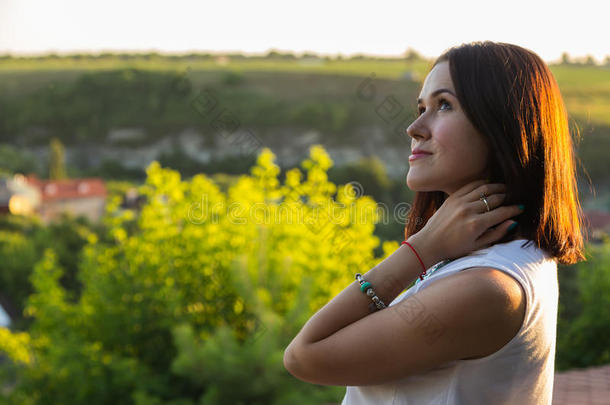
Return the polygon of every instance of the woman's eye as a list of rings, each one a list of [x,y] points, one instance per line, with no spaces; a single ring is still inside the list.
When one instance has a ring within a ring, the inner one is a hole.
[[[445,104],[449,106],[451,109],[451,104],[446,100],[441,98],[438,103],[439,105],[439,107]],[[418,110],[418,115],[424,114],[422,113],[425,112],[425,108],[423,107],[419,107]]]
[[[441,99],[439,101],[439,106],[443,105],[444,104],[449,105],[447,106],[451,107],[451,105],[447,100]]]

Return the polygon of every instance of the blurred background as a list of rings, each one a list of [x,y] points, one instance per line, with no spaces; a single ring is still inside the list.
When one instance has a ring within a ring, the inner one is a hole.
[[[610,365],[610,238],[610,50],[598,3],[585,1],[576,7],[546,2],[515,1],[500,13],[477,1],[409,4],[397,1],[359,2],[157,2],[0,0],[0,400],[0,404],[339,404],[346,387],[310,385],[293,378],[282,366],[283,350],[311,315],[354,280],[352,274],[370,269],[398,248],[413,194],[406,186],[410,140],[404,130],[415,119],[417,95],[433,60],[447,48],[465,42],[487,40],[514,43],[534,51],[548,63],[559,84],[568,111],[578,160],[579,195],[587,222],[587,262],[559,267],[560,295],[556,372]]]

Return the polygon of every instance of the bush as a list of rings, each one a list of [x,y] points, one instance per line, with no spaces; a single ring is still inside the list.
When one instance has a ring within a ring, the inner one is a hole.
[[[45,168],[39,166],[37,160],[34,155],[25,151],[22,151],[12,145],[6,144],[0,144],[0,171],[7,173],[20,173],[24,174],[35,173],[42,176]]]
[[[8,353],[18,381],[7,399],[28,404],[315,404],[340,400],[346,388],[316,386],[296,380],[283,368],[283,350],[310,316],[353,281],[354,269],[372,268],[378,260],[371,254],[379,242],[372,234],[376,219],[373,200],[366,196],[354,198],[349,189],[329,182],[326,173],[333,163],[321,147],[312,147],[309,158],[301,164],[308,174],[305,182],[298,167],[287,172],[285,183],[280,185],[273,154],[265,148],[248,176],[242,176],[224,192],[204,174],[183,182],[176,171],[165,169],[155,162],[148,167],[146,183],[139,188],[147,200],[138,216],[132,211],[117,209],[121,199],[112,197],[107,205],[107,241],[90,237],[77,272],[83,287],[78,302],[70,302],[64,288],[58,283],[63,271],[56,254],[49,248],[30,276],[35,291],[28,299],[26,314],[34,320],[26,336],[3,332],[12,343],[0,348]],[[399,246],[395,243],[383,245],[386,256]]]
[[[229,86],[241,84],[245,81],[245,79],[242,73],[233,71],[228,71],[223,73],[221,81],[224,85],[228,85]]]
[[[564,296],[560,294],[560,301],[556,361],[556,369],[561,370],[599,365],[610,364],[610,348],[607,337],[610,326],[610,273],[610,241],[606,240],[602,245],[588,245],[586,254],[589,259],[578,264],[574,268],[559,270],[573,273],[573,283],[561,283],[562,294],[567,291],[570,297],[575,297],[577,301],[563,300]]]
[[[56,252],[58,261],[65,270],[60,283],[67,291],[68,296],[74,299],[80,294],[80,285],[76,276],[80,252],[91,234],[100,231],[84,218],[75,218],[65,217],[60,221],[44,226],[35,218],[30,218],[21,216],[7,215],[0,218],[0,260],[2,267],[0,274],[0,292],[11,304],[14,308],[12,328],[22,330],[26,329],[31,320],[23,317],[23,311],[26,305],[28,296],[34,291],[29,279],[35,265],[42,257],[45,247],[51,247]]]

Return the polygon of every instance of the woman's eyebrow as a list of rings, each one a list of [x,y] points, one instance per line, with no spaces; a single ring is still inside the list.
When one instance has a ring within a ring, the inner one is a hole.
[[[441,88],[432,92],[430,97],[433,98],[439,94],[445,92],[447,92],[451,94],[455,97],[456,97],[454,93],[450,90],[445,88]],[[422,98],[418,98],[417,100],[417,104],[419,104],[423,102],[423,100]]]

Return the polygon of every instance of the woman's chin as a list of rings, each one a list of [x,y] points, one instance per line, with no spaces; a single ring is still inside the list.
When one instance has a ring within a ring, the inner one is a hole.
[[[409,179],[407,176],[406,184],[408,188],[414,192],[424,192],[437,191],[438,189],[434,187],[431,187],[429,182],[426,182],[418,181],[414,179]]]

